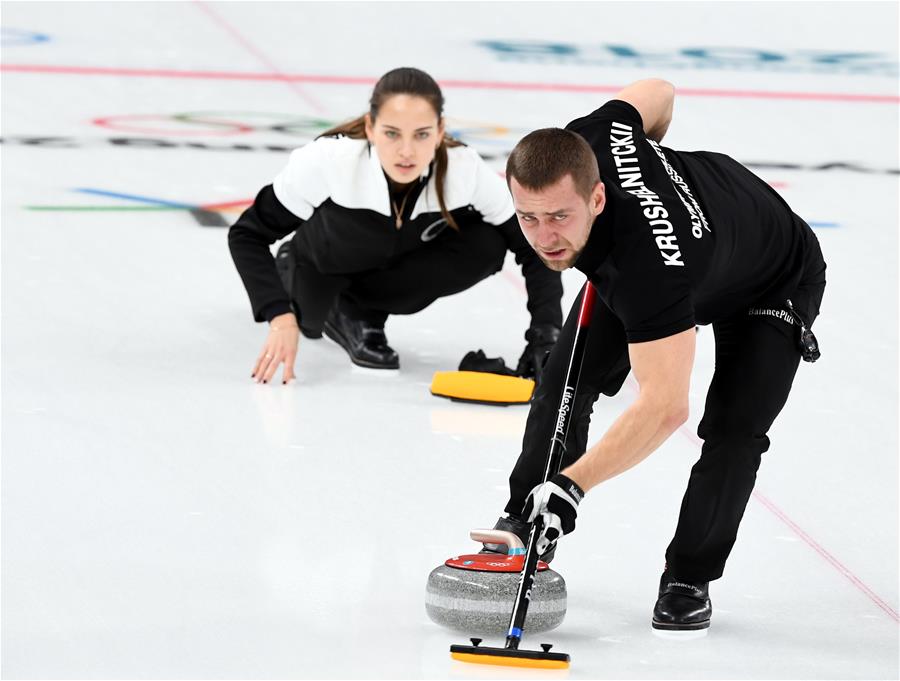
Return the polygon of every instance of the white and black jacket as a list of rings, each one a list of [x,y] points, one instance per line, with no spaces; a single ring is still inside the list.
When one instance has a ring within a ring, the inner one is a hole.
[[[303,253],[323,275],[348,274],[387,267],[392,259],[421,247],[447,226],[441,214],[431,167],[412,190],[402,216],[402,229],[397,229],[392,209],[389,186],[376,151],[367,141],[340,137],[322,137],[292,152],[288,164],[270,185],[265,186],[229,231],[229,244],[234,261],[249,295],[255,321],[266,321],[291,310],[288,296],[279,278],[270,249],[271,245],[294,231],[297,250]],[[458,224],[470,221],[484,222],[484,229],[499,229],[524,273],[532,324],[562,325],[560,302],[562,291],[560,275],[544,266],[521,234],[507,187],[472,148],[461,146],[448,148],[448,166],[444,187],[444,203]]]

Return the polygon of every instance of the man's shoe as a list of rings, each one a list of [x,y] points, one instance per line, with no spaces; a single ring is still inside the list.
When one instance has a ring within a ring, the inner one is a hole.
[[[523,544],[527,547],[531,526],[531,524],[515,516],[510,515],[505,517],[500,517],[492,529],[512,532],[519,537]],[[494,553],[506,555],[508,551],[508,547],[504,544],[488,543],[483,543],[483,549],[478,553]],[[555,555],[556,545],[553,545],[544,555],[540,556],[540,560],[549,564]]]
[[[397,354],[388,344],[383,328],[374,326],[367,322],[351,319],[339,311],[336,303],[329,312],[324,324],[325,335],[341,345],[348,353],[353,363],[363,367],[381,369],[399,369],[399,358]]]
[[[688,631],[709,628],[712,609],[708,591],[708,582],[692,583],[674,578],[664,572],[660,580],[659,596],[653,611],[652,627],[659,630],[680,631]]]

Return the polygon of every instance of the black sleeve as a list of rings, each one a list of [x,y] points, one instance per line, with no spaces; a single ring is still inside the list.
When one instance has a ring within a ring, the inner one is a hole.
[[[498,226],[506,240],[508,249],[514,253],[516,262],[520,265],[525,280],[528,297],[527,309],[531,315],[531,325],[552,324],[559,329],[562,325],[561,297],[563,292],[560,273],[547,268],[538,257],[523,235],[518,224],[517,218],[515,216]]]
[[[607,122],[614,120],[635,125],[637,130],[643,132],[643,123],[641,115],[635,107],[629,103],[622,100],[609,100],[603,105],[586,116],[573,120],[565,128],[577,132],[591,141],[586,129],[590,129],[592,123]]]
[[[249,296],[255,322],[268,321],[277,316],[291,311],[289,297],[280,279],[270,247],[274,243],[297,229],[304,222],[282,205],[275,195],[272,185],[267,185],[260,190],[252,206],[246,210],[229,230],[228,241],[232,258]]]

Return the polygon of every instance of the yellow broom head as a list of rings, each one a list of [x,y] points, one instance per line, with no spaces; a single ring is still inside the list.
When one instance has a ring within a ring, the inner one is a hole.
[[[500,405],[525,404],[530,401],[535,385],[533,380],[484,372],[462,371],[435,372],[431,385],[431,394],[459,401]]]
[[[544,652],[539,651],[486,647],[477,645],[469,646],[451,645],[451,658],[461,662],[501,666],[534,668],[541,669],[568,669],[570,665],[569,654],[549,652],[550,644],[544,644]],[[480,639],[473,639],[473,643],[480,642]]]

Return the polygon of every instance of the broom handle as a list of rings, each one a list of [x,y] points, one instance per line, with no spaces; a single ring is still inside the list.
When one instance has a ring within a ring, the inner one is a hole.
[[[558,472],[560,468],[578,384],[583,360],[588,328],[591,320],[597,290],[588,280],[583,288],[583,296],[563,391],[561,396],[556,425],[549,448],[543,481],[545,482]],[[521,639],[535,577],[538,559],[536,543],[542,529],[543,518],[538,514],[530,531],[524,564],[512,613],[505,647],[509,649],[517,649]]]

